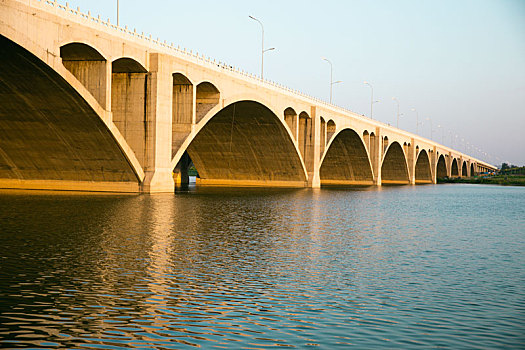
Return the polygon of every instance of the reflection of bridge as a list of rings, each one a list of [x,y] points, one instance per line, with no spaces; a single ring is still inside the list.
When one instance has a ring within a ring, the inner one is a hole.
[[[62,6],[50,0],[7,0],[0,3],[0,187],[145,192],[173,191],[174,186],[172,174],[174,168],[185,180],[188,166],[192,161],[200,174],[202,184],[316,187],[322,184],[354,185],[435,183],[438,176],[470,176],[478,172],[495,169],[491,165],[431,141],[330,105],[189,52],[181,51],[163,43]]]

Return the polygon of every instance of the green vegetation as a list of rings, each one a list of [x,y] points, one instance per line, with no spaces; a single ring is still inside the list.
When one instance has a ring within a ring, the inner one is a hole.
[[[503,163],[501,169],[499,173],[501,175],[525,175],[525,166],[519,167],[513,165],[509,166],[508,167],[507,163]]]
[[[188,170],[188,176],[198,176],[198,173],[194,165],[192,165]]]
[[[509,185],[516,186],[525,186],[525,176],[521,175],[503,175],[500,174],[492,176],[480,176],[468,178],[452,178],[438,179],[438,183],[460,183],[483,184]]]

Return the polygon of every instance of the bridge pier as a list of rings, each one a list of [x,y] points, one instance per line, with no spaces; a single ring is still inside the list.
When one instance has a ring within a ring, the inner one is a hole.
[[[171,166],[172,142],[172,99],[173,83],[171,73],[164,70],[161,62],[163,58],[163,54],[150,53],[149,91],[147,96],[146,107],[145,163],[144,167],[145,177],[141,190],[146,193],[165,192],[174,192],[174,183]]]
[[[374,136],[370,138],[370,154],[373,172],[373,180],[375,185],[381,186],[381,166],[382,162],[383,152],[382,142],[383,138],[380,127],[376,127]]]
[[[431,172],[432,182],[433,184],[437,184],[437,167],[438,159],[437,150],[435,146],[434,146],[430,156]]]
[[[315,188],[321,188],[320,175],[320,167],[321,131],[320,118],[317,118],[316,113],[316,107],[311,105],[311,111],[312,129],[311,135],[313,136],[313,140],[306,141],[310,151],[305,153],[308,155],[307,161],[305,163],[308,173],[308,187]]]
[[[406,148],[407,158],[407,162],[409,170],[409,180],[410,184],[415,185],[416,183],[416,165],[417,157],[416,150],[414,144],[414,138],[411,138],[410,142],[407,146]]]

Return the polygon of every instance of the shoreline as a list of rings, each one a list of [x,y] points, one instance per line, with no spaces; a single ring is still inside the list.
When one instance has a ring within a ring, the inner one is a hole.
[[[437,183],[457,183],[480,184],[486,184],[508,186],[525,186],[525,176],[519,176],[503,175],[501,176],[480,177],[468,178],[450,178],[438,179]]]

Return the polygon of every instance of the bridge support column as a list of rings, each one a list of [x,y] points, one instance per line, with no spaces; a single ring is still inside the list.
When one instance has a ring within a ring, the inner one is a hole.
[[[410,184],[415,185],[416,176],[415,175],[415,171],[417,156],[414,144],[414,138],[411,138],[410,144],[408,145],[407,150],[407,161],[409,169],[409,180]]]
[[[433,149],[433,151],[430,156],[431,172],[432,182],[433,184],[437,184],[437,166],[438,158],[436,146],[434,146]]]
[[[307,139],[307,148],[310,149],[304,153],[306,154],[305,161],[305,166],[307,167],[308,177],[308,187],[315,188],[320,188],[320,144],[321,140],[320,125],[320,118],[316,114],[316,107],[311,105],[311,113],[312,127],[313,129],[311,134],[313,139],[309,141]]]
[[[451,152],[448,153],[447,162],[447,177],[450,178],[451,178],[452,170],[452,164],[453,160]]]
[[[370,139],[370,157],[372,165],[374,179],[373,180],[375,185],[381,186],[381,166],[383,150],[382,143],[382,135],[380,127],[376,127],[375,133],[374,137]]]
[[[154,53],[150,55],[150,77],[149,81],[150,87],[147,103],[146,124],[147,122],[146,145],[146,160],[144,169],[145,173],[145,178],[142,187],[142,192],[150,193],[161,192],[174,192],[174,183],[171,166],[172,140],[172,99],[173,83],[171,73],[163,70],[162,61],[165,55]]]

